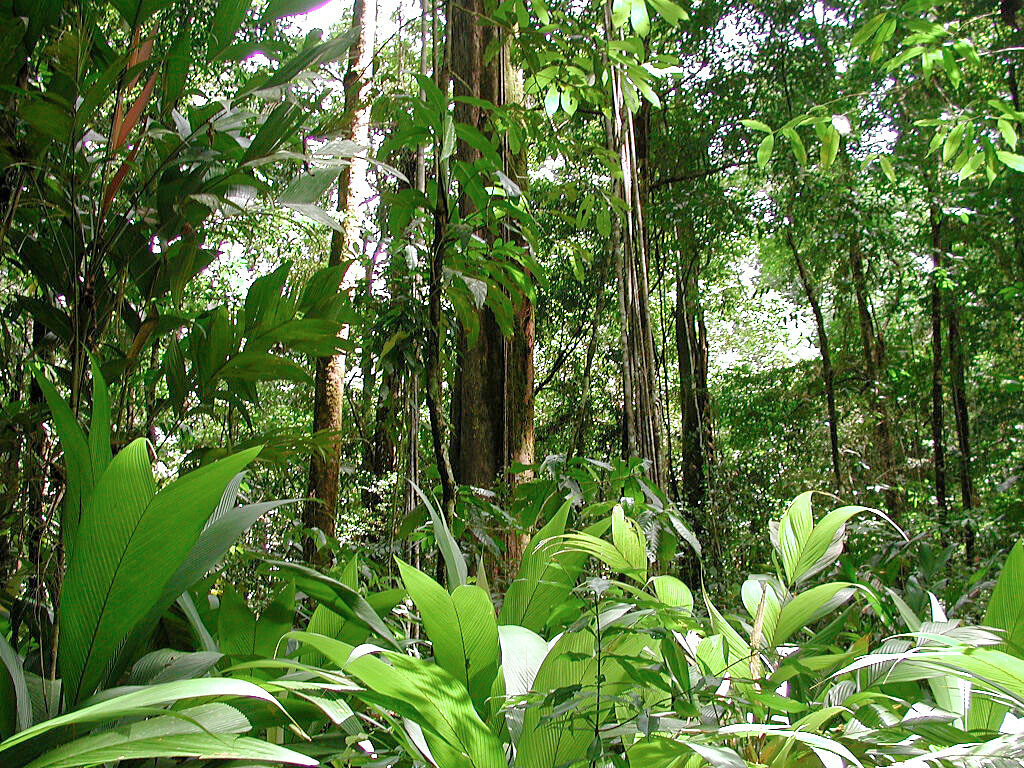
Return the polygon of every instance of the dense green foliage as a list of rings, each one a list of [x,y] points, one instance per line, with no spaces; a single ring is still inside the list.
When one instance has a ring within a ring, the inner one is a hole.
[[[404,3],[283,0],[0,0],[0,765],[27,768],[302,765],[731,768],[1018,766],[1024,763],[1024,543],[1024,117],[1017,76],[1024,59],[1024,16],[1015,3],[744,2],[740,0]]]

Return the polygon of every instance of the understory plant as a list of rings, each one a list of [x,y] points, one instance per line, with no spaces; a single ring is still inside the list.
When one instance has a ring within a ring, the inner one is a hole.
[[[254,449],[223,458],[157,487],[147,441],[134,441],[112,455],[106,386],[94,366],[94,399],[88,434],[44,375],[37,372],[63,447],[67,485],[60,518],[65,568],[57,605],[11,605],[0,641],[0,764],[17,768],[134,765],[290,764],[555,768],[566,766],[744,767],[1020,766],[1024,745],[1015,723],[1024,711],[1024,612],[1020,607],[1024,546],[1015,546],[993,591],[982,626],[964,626],[929,592],[927,615],[919,615],[898,592],[851,578],[833,580],[853,517],[884,514],[859,506],[838,507],[815,518],[812,493],[801,494],[770,527],[772,567],[748,577],[730,606],[701,583],[687,584],[660,565],[639,496],[593,501],[555,484],[535,499],[537,528],[507,589],[498,595],[479,565],[475,575],[452,530],[425,493],[422,498],[440,556],[436,573],[395,558],[396,579],[373,573],[378,590],[366,590],[368,566],[355,555],[329,573],[249,552],[275,586],[269,600],[257,601],[216,575],[226,553],[260,516],[285,502],[237,505],[243,470],[260,452]],[[575,531],[573,521],[595,521]]]

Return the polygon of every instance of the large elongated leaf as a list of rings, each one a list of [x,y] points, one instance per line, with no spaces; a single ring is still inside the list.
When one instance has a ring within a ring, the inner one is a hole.
[[[192,758],[208,760],[234,759],[266,761],[294,765],[314,766],[319,764],[316,759],[259,739],[234,735],[242,724],[233,724],[228,731],[204,718],[195,723],[173,717],[164,716],[78,739],[51,751],[29,764],[28,768],[73,768],[123,760],[161,758]],[[244,726],[244,730],[248,730],[248,722],[239,715]],[[187,709],[182,715],[189,715]]]
[[[656,765],[690,765],[684,761],[686,757],[697,755],[714,768],[747,768],[747,762],[730,748],[701,744],[691,740],[677,740],[659,736],[653,736],[631,746],[627,751],[631,768],[645,768]]]
[[[835,582],[817,586],[799,594],[781,607],[772,641],[775,646],[783,645],[793,634],[851,598],[856,590],[855,585],[845,582]]]
[[[0,735],[7,736],[27,728],[31,725],[32,715],[31,705],[22,660],[4,637],[0,634],[0,661],[4,667],[0,671],[0,677],[6,676],[8,684],[0,688],[5,700],[0,703],[0,712],[7,707],[11,729],[10,734],[0,729]],[[5,723],[0,723],[0,728],[6,728]]]
[[[165,705],[184,700],[207,697],[239,697],[263,700],[277,708],[282,709],[275,698],[265,690],[254,684],[243,680],[223,678],[203,678],[151,685],[89,705],[60,716],[42,722],[18,733],[0,744],[0,755],[18,745],[62,727],[111,721],[131,715],[146,714],[154,707]]]
[[[67,699],[75,704],[90,695],[104,679],[118,647],[159,600],[165,586],[194,545],[229,480],[257,456],[260,448],[250,449],[189,473],[157,494],[149,461],[147,441],[137,439],[117,455],[99,480],[83,513],[75,549],[64,583],[59,618],[62,639],[60,663]]]
[[[998,649],[1024,659],[1024,541],[1019,541],[1010,552],[990,599],[983,624],[1005,631],[1005,641]],[[990,730],[998,730],[1006,714],[1006,707],[985,697],[975,696],[972,701],[969,722],[971,728],[982,728]]]
[[[118,653],[111,674],[115,675],[131,662],[152,632],[159,619],[183,593],[217,566],[226,553],[255,522],[266,513],[294,501],[290,500],[257,503],[240,507],[233,507],[244,473],[239,473],[227,486],[216,509],[210,518],[192,549],[166,584],[160,597],[153,605],[146,617],[138,623],[132,633]]]
[[[613,704],[606,700],[622,694],[629,685],[627,671],[617,659],[635,654],[645,642],[639,635],[622,634],[604,642],[600,664],[594,634],[586,629],[564,633],[551,648],[537,672],[532,691],[546,699],[544,704],[526,708],[521,737],[517,745],[518,754],[516,764],[522,768],[554,768],[583,760],[594,735],[594,720],[602,721],[613,712]],[[564,696],[549,696],[562,691],[576,697],[575,707],[557,706],[555,702]],[[599,669],[601,677],[601,699],[596,698]]]
[[[361,696],[371,703],[401,715],[422,727],[438,765],[448,768],[508,768],[500,740],[485,725],[475,710],[464,687],[438,665],[392,652],[383,652],[380,659],[372,654],[353,654],[354,649],[351,645],[329,638],[304,632],[290,632],[288,636],[316,649],[344,672],[358,679],[367,689]]]
[[[43,394],[51,413],[64,456],[66,482],[61,521],[61,531],[68,560],[73,557],[83,507],[91,496],[97,478],[94,474],[94,466],[86,436],[70,408],[54,387],[37,368],[33,368],[32,373]]]
[[[459,548],[444,518],[435,505],[414,482],[411,486],[423,503],[431,518],[436,541],[445,562],[449,586],[453,587],[467,583],[468,571],[465,557]]]
[[[504,625],[499,628],[499,636],[506,697],[523,697],[531,691],[538,672],[547,654],[548,649],[546,641],[540,636],[528,629],[513,625]],[[522,731],[524,712],[523,707],[511,707],[506,710],[506,718],[513,741],[518,741]]]
[[[519,572],[506,594],[499,618],[500,625],[519,625],[538,633],[543,630],[555,607],[568,598],[588,557],[584,552],[567,551],[559,538],[564,532],[570,505],[567,501],[551,519],[532,539],[522,559]],[[598,536],[605,532],[610,522],[606,519],[586,529],[585,533]]]
[[[302,565],[280,561],[265,561],[268,565],[286,572],[300,590],[338,614],[371,630],[395,648],[401,647],[393,634],[380,617],[358,591],[329,576]]]
[[[385,697],[393,707],[397,701],[412,711],[405,715],[419,724],[427,733],[429,746],[439,765],[472,768],[506,768],[507,764],[501,742],[482,721],[462,685],[438,665],[395,653],[384,653],[389,664],[366,654],[346,664],[345,671],[355,676],[372,691]]]
[[[493,606],[487,593],[477,585],[461,585],[451,594],[421,571],[399,560],[398,562],[403,582],[418,607],[428,636],[432,643],[436,662],[465,686],[478,712],[486,713],[486,702],[497,673],[498,659],[498,629]]]

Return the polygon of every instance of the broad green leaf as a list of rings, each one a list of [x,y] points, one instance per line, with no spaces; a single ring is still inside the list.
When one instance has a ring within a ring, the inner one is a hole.
[[[768,133],[761,142],[757,151],[756,158],[759,169],[764,169],[770,160],[774,149],[775,141],[774,133]]]
[[[778,621],[772,641],[776,647],[785,644],[793,634],[850,599],[856,590],[854,585],[846,582],[835,582],[817,586],[799,594],[782,606],[778,616]]]
[[[942,158],[944,163],[950,162],[957,153],[961,145],[966,129],[967,123],[960,123],[952,129],[946,137],[943,146]]]
[[[646,4],[646,0],[631,0],[630,9],[630,19],[631,25],[636,34],[643,38],[649,34],[650,30],[650,20]]]
[[[648,768],[652,766],[687,766],[705,764],[715,768],[748,768],[748,763],[731,748],[702,744],[690,739],[674,739],[655,735],[637,742],[628,748],[629,768]],[[697,763],[685,761],[687,757],[696,757],[700,759]]]
[[[278,105],[265,120],[242,157],[242,164],[267,156],[276,151],[284,139],[296,128],[303,118],[303,110],[296,105],[285,102]],[[262,87],[271,87],[268,83]]]
[[[70,562],[73,558],[83,507],[91,497],[95,483],[98,479],[93,473],[95,466],[85,434],[68,405],[38,368],[33,367],[32,373],[43,394],[51,413],[64,455],[66,483],[61,519],[61,530],[67,558]]]
[[[0,662],[3,666],[0,676],[5,676],[8,684],[0,688],[6,700],[0,704],[0,712],[4,706],[10,708],[7,713],[10,732],[0,732],[4,738],[18,731],[26,730],[32,723],[32,707],[29,692],[27,687],[23,662],[4,636],[0,633]],[[1,723],[0,727],[6,727]]]
[[[629,573],[637,578],[638,582],[645,583],[647,579],[648,560],[647,555],[647,541],[643,529],[635,520],[627,517],[621,505],[615,505],[612,516],[612,534],[613,544],[629,566]]]
[[[327,606],[336,613],[367,628],[396,648],[401,647],[393,634],[380,617],[358,591],[329,576],[302,565],[283,561],[265,560],[265,564],[285,572],[294,582],[296,587],[310,597]]]
[[[856,32],[851,40],[851,47],[855,48],[859,47],[869,40],[875,33],[886,19],[888,15],[885,11],[873,17],[867,22]]]
[[[464,686],[469,694],[478,712],[486,712],[486,703],[498,668],[498,632],[493,606],[488,595],[477,585],[459,585],[451,595],[430,577],[398,559],[402,580],[418,608],[428,637],[432,643],[436,662]]]
[[[256,618],[243,598],[231,584],[225,584],[219,602],[220,607],[217,613],[218,627],[217,632],[218,646],[225,655],[246,657],[253,655]]]
[[[210,30],[212,36],[211,41],[211,49],[212,53],[218,53],[231,44],[251,5],[252,0],[221,0],[216,6]]]
[[[1024,541],[1018,541],[1008,556],[992,594],[982,624],[1005,631],[1005,642],[997,648],[1019,658],[1024,658],[1024,590]],[[970,727],[998,730],[1007,711],[1006,707],[985,697],[975,696],[971,704]]]
[[[829,168],[837,157],[840,144],[840,135],[834,126],[829,125],[822,140],[820,155],[821,163],[824,168]]]
[[[259,739],[237,736],[251,729],[249,721],[236,709],[225,704],[213,703],[181,710],[174,716],[160,716],[77,739],[50,751],[29,764],[28,768],[72,768],[122,760],[167,757],[187,757],[209,759],[267,760],[280,763],[311,766],[318,764],[315,759]]]
[[[264,22],[289,16],[305,14],[323,4],[323,0],[270,0],[266,7],[261,19]]]
[[[772,129],[766,123],[752,119],[744,119],[740,121],[742,125],[753,130],[761,131],[767,134],[772,134]]]
[[[677,25],[681,21],[689,18],[688,13],[682,8],[669,0],[650,0],[651,4],[663,18],[673,26]]]
[[[465,558],[440,511],[414,482],[411,487],[423,503],[431,519],[435,540],[440,550],[445,563],[449,587],[466,584],[468,579],[468,567]]]
[[[563,600],[568,597],[578,575],[584,556],[576,556],[580,566],[574,567],[571,553],[559,554],[559,544],[556,538],[564,533],[570,504],[566,502],[551,519],[534,536],[524,552],[516,578],[507,590],[500,614],[499,623],[503,625],[520,625],[536,632],[543,630],[550,612]]]
[[[66,697],[76,703],[89,696],[110,672],[111,662],[124,640],[159,600],[164,588],[193,547],[229,481],[258,455],[260,447],[244,451],[189,473],[157,493],[150,466],[148,441],[138,439],[121,451],[108,466],[83,511],[77,542],[64,582],[59,617],[62,639],[60,661]]]
[[[90,356],[93,380],[93,400],[89,431],[89,452],[92,465],[92,476],[98,480],[112,460],[111,437],[111,408],[108,390],[97,360]]]
[[[752,657],[752,650],[749,645],[714,606],[705,592],[704,598],[711,620],[713,631],[724,638],[725,644],[728,654],[726,665],[733,675],[743,678],[751,678],[750,662]]]
[[[807,541],[814,526],[811,508],[812,492],[805,492],[796,498],[789,506],[776,527],[772,529],[772,544],[779,553],[788,584],[792,585],[799,576],[798,566]]]
[[[1004,118],[999,118],[997,121],[997,125],[1004,140],[1011,150],[1015,150],[1017,142],[1017,133],[1012,123]]]
[[[625,24],[630,17],[632,4],[632,0],[612,0],[612,18],[613,26],[617,29]]]
[[[22,731],[0,744],[0,755],[8,749],[59,728],[67,726],[113,721],[124,717],[150,713],[152,708],[195,698],[216,697],[238,697],[262,700],[283,711],[275,698],[264,689],[250,682],[238,679],[220,678],[202,678],[193,680],[183,680],[146,686],[99,702],[47,720]]]
[[[426,732],[430,748],[439,764],[456,768],[508,768],[501,743],[479,717],[464,687],[438,665],[392,652],[382,652],[379,659],[373,653],[354,656],[352,646],[323,637],[301,632],[293,632],[288,635],[314,647],[337,664],[344,672],[357,678],[368,690],[360,696],[386,710],[391,710],[417,723]]]
[[[783,128],[782,133],[786,136],[789,141],[795,156],[801,167],[806,167],[808,162],[808,158],[805,146],[801,138],[794,128]]]
[[[558,111],[560,103],[560,92],[557,85],[552,84],[549,88],[545,96],[544,101],[545,110],[548,115],[552,116]]]
[[[504,625],[499,628],[504,694],[511,698],[524,696],[530,692],[538,671],[548,652],[548,646],[544,639],[529,629],[513,625]],[[521,736],[525,712],[522,708],[513,706],[505,709],[506,720],[513,742],[517,742]]]
[[[890,159],[886,157],[880,157],[879,162],[880,166],[884,174],[891,182],[895,183],[897,181],[893,165]]]
[[[660,575],[652,579],[655,595],[663,603],[671,607],[682,609],[691,613],[694,602],[693,596],[689,588],[681,580],[669,575]]]
[[[1016,171],[1024,172],[1024,156],[1004,151],[996,151],[997,158],[1005,165]]]
[[[592,721],[594,717],[606,718],[613,714],[612,708],[606,701],[599,704],[594,695],[599,666],[595,634],[586,630],[565,632],[551,648],[537,672],[532,689],[535,695],[545,698],[544,703],[526,708],[521,738],[518,743],[516,765],[522,768],[552,768],[556,766],[571,765],[585,758],[594,733]],[[602,695],[609,698],[624,694],[632,686],[626,669],[618,660],[639,652],[645,643],[641,637],[631,634],[617,634],[610,640],[603,640],[600,668]],[[549,695],[558,692],[571,692],[578,687],[576,706],[569,708],[557,706]],[[579,727],[581,723],[591,722],[589,727]]]

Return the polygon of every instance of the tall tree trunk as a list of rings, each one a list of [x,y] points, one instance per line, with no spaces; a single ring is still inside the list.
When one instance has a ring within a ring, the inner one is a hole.
[[[802,287],[814,317],[821,361],[822,377],[825,391],[834,489],[838,494],[842,487],[842,482],[838,434],[838,422],[834,384],[834,374],[827,331],[816,289],[793,237],[792,231],[787,228],[785,236],[788,245],[794,257]]]
[[[875,431],[881,466],[881,475],[884,480],[886,502],[891,513],[897,513],[902,505],[898,491],[893,484],[892,474],[897,470],[898,462],[895,454],[887,403],[881,388],[880,373],[884,363],[884,349],[881,332],[876,329],[869,307],[867,285],[862,256],[856,234],[850,243],[849,258],[857,307],[867,383],[875,411]]]
[[[346,360],[343,353],[317,359],[314,383],[313,432],[326,436],[324,448],[312,454],[309,470],[308,493],[309,499],[303,509],[303,524],[309,528],[319,528],[328,538],[335,535],[341,451],[341,434]],[[354,0],[352,25],[355,41],[350,49],[347,71],[344,78],[345,120],[340,133],[341,137],[365,146],[369,144],[369,106],[366,102],[367,89],[370,82],[376,26],[376,0]],[[328,266],[340,265],[358,241],[360,195],[365,194],[366,178],[366,161],[355,157],[341,172],[338,182],[338,209],[343,215],[341,230],[332,232]],[[309,536],[303,544],[306,560],[312,561],[316,553],[316,541]]]
[[[601,259],[597,274],[597,297],[591,319],[579,400],[575,416],[573,430],[567,452],[567,460],[579,454],[583,443],[583,434],[590,411],[592,373],[598,345],[600,324],[604,315],[607,299],[605,284],[607,277],[607,252]]]
[[[975,529],[973,520],[974,496],[971,467],[971,449],[969,419],[965,383],[965,365],[961,340],[958,308],[954,297],[949,297],[947,304],[947,323],[950,370],[950,386],[956,426],[959,455],[958,465],[962,507],[964,512],[964,533],[963,537],[966,559],[969,564],[974,562]]]
[[[616,216],[612,231],[612,246],[619,282],[619,300],[623,362],[623,456],[639,456],[648,461],[650,478],[660,486],[664,477],[661,444],[657,371],[649,308],[647,237],[644,222],[646,159],[646,113],[643,109],[636,120],[625,104],[620,71],[611,67],[612,109],[605,126],[609,150],[619,156],[622,178],[613,181],[613,192],[625,202],[625,216]],[[611,3],[605,3],[605,27],[610,39],[613,34]]]
[[[675,335],[680,384],[682,484],[682,499],[694,512],[698,525],[702,525],[707,492],[705,465],[705,406],[702,402],[702,390],[706,394],[706,382],[702,382],[702,371],[706,371],[706,347],[701,344],[697,324],[698,286],[696,272],[698,256],[694,255],[686,271],[677,268],[675,319]]]
[[[930,208],[929,216],[931,234],[932,268],[930,294],[931,340],[932,354],[931,423],[936,501],[939,517],[940,529],[944,530],[948,522],[945,464],[943,398],[942,310],[941,287],[943,260],[941,236],[941,218],[937,207],[934,203]]]
[[[511,489],[533,478],[533,470],[513,471],[516,465],[530,466],[536,462],[535,403],[535,359],[536,321],[535,308],[529,297],[524,294],[515,308],[513,331],[505,346],[504,428],[506,481]],[[512,63],[509,37],[504,36],[500,52],[501,60],[499,102],[501,106],[522,105],[524,98],[522,73]],[[517,528],[504,531],[505,556],[496,574],[498,585],[510,581],[517,571],[530,539],[528,532]],[[525,145],[515,152],[503,137],[502,154],[506,174],[525,194],[529,183]],[[529,247],[521,233],[513,227],[504,227],[503,238],[524,248]]]
[[[486,305],[478,311],[478,331],[474,341],[465,328],[460,329],[455,387],[453,393],[453,430],[452,457],[458,483],[491,489],[505,470],[505,340],[492,311]],[[487,14],[483,0],[449,3],[449,17],[451,64],[455,98],[467,97],[497,104],[500,100],[500,56],[492,56],[490,61],[485,61],[488,47],[497,39],[497,29],[480,21]],[[488,133],[487,111],[476,105],[460,101],[455,103],[455,120]],[[479,158],[479,152],[466,141],[458,141],[456,159],[470,164]],[[460,203],[464,216],[473,210],[468,195],[463,195]],[[487,233],[478,233],[488,240]]]

